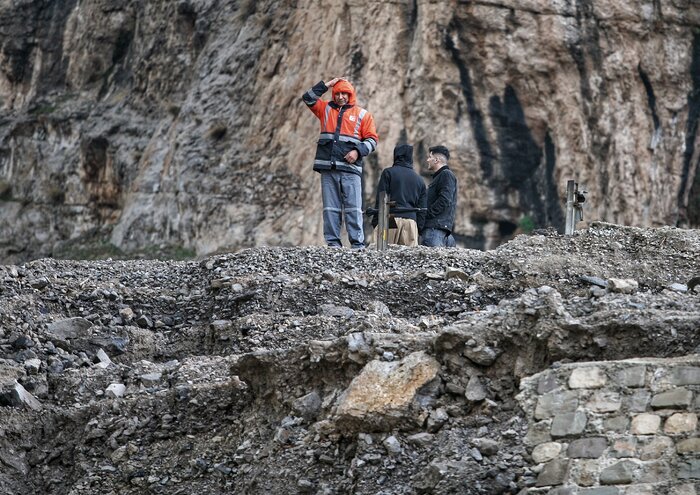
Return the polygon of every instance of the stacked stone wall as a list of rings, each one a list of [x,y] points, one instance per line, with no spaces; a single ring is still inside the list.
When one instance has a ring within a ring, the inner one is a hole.
[[[537,374],[522,381],[519,399],[528,416],[529,426],[526,441],[532,460],[531,468],[536,475],[536,483],[524,492],[529,494],[570,495],[693,495],[700,493],[700,439],[698,433],[698,413],[700,409],[700,355],[679,359],[653,359],[569,364]]]

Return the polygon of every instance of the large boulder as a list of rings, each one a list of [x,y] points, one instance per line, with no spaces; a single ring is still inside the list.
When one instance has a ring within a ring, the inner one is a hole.
[[[416,426],[422,423],[426,416],[423,407],[423,389],[437,378],[440,366],[434,358],[422,352],[415,352],[396,362],[386,362],[375,360],[368,363],[340,397],[336,411],[336,424],[340,430],[388,431],[396,427]]]

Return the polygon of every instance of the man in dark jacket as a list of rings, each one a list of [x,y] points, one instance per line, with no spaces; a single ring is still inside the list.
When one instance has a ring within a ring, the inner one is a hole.
[[[433,174],[433,179],[427,190],[427,212],[424,227],[421,233],[422,245],[432,247],[455,247],[456,243],[452,234],[456,209],[457,191],[457,180],[455,174],[448,168],[449,150],[444,146],[430,147],[427,160],[428,168]]]
[[[423,227],[425,219],[426,197],[426,187],[424,181],[413,169],[413,146],[405,144],[396,146],[394,150],[394,162],[392,167],[383,170],[378,186],[375,208],[379,208],[379,195],[383,190],[388,195],[389,201],[395,203],[390,210],[395,226],[390,225],[387,243],[411,246],[418,246],[418,233]],[[376,215],[372,222],[376,228],[378,220]]]

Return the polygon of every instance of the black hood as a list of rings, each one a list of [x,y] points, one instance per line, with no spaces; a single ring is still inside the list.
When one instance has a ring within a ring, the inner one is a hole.
[[[413,146],[411,145],[405,144],[396,146],[394,150],[394,165],[404,166],[409,168],[413,168],[413,163],[412,159],[413,155]]]

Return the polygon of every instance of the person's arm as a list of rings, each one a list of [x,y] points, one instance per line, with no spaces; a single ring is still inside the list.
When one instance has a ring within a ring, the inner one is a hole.
[[[360,146],[357,147],[361,156],[364,157],[376,150],[378,143],[378,134],[377,134],[373,116],[368,112],[362,120],[360,128],[360,135],[361,141]]]
[[[439,178],[437,199],[429,206],[429,212],[432,218],[433,217],[437,216],[442,212],[448,208],[456,191],[456,179],[452,174],[446,173],[441,173]]]
[[[421,208],[416,214],[416,221],[417,227],[419,232],[422,232],[425,223],[427,203],[427,199],[426,186],[423,184],[421,184],[421,190],[418,201],[418,208]]]
[[[326,83],[322,80],[314,86],[302,96],[302,100],[315,115],[320,118],[323,113],[328,102],[320,99],[323,94],[325,94],[328,89],[333,87],[342,78],[334,78]]]

